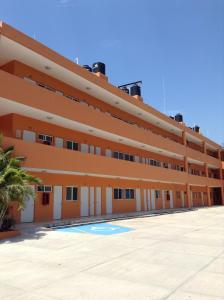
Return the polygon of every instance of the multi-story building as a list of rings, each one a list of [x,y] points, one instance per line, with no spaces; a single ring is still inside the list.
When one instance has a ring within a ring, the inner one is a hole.
[[[5,23],[0,23],[0,130],[4,135],[4,145],[15,145],[15,155],[21,155],[27,158],[23,166],[26,170],[42,179],[42,185],[36,187],[36,200],[29,199],[25,210],[20,213],[15,208],[11,208],[17,221],[39,221],[140,211],[199,206],[207,206],[224,203],[222,176],[221,146],[199,133],[197,127],[193,130],[185,126],[180,115],[175,120],[144,103],[138,86],[132,85],[130,94],[127,88],[118,88],[109,83],[103,64],[96,64],[92,72],[65,58],[37,41],[14,29]]]

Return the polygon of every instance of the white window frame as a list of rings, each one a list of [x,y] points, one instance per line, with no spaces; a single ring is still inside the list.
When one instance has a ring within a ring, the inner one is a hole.
[[[66,186],[66,193],[65,197],[66,201],[74,201],[78,201],[78,187],[76,186]],[[67,188],[71,188],[72,189],[71,194],[71,199],[67,199]],[[77,199],[75,200],[73,198],[73,189],[76,188],[77,190]]]
[[[37,188],[37,192],[48,192],[46,193],[52,192],[52,186],[50,185],[38,185]],[[43,190],[39,190],[38,191],[39,187],[43,187]],[[46,190],[46,188],[50,188],[50,190]]]

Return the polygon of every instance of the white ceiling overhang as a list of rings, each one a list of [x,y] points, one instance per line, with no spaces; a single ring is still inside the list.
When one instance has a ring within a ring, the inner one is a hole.
[[[162,128],[175,134],[181,136],[183,130],[169,123],[139,107],[136,105],[129,102],[107,90],[77,74],[67,69],[45,57],[4,36],[0,35],[0,65],[3,65],[13,60],[17,60],[36,69],[49,75],[69,85],[93,96],[107,103],[133,115],[137,117],[153,124],[158,127]],[[95,73],[90,75],[95,76]],[[139,101],[136,98],[135,101]]]
[[[183,129],[163,120],[155,115],[132,103],[127,101],[104,88],[74,72],[73,72],[38,53],[0,34],[0,65],[3,65],[13,60],[17,60],[51,76],[65,83],[91,95],[107,103],[146,121],[181,137]],[[187,132],[186,135],[187,140],[191,141],[197,144],[201,144],[203,140]],[[217,147],[214,146],[207,143],[207,147],[212,150],[217,150]],[[92,74],[90,75],[94,76],[96,75]]]
[[[0,97],[0,106],[1,108],[0,112],[0,116],[12,113],[21,114],[28,117],[60,126],[66,128],[71,129],[96,136],[107,140],[122,144],[143,150],[152,152],[169,157],[177,159],[183,160],[183,156],[173,153],[161,148],[159,148],[130,139],[120,135],[115,134],[90,126],[62,117],[58,115],[54,114],[19,103],[6,99]]]

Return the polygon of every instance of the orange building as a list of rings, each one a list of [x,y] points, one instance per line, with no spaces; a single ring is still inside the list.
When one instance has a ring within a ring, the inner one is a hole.
[[[18,222],[45,221],[49,220],[140,211],[199,206],[207,206],[224,203],[222,176],[221,146],[200,134],[197,127],[193,130],[185,126],[181,115],[177,115],[175,120],[144,103],[138,85],[132,83],[130,90],[126,87],[118,88],[109,83],[103,64],[95,64],[93,69],[79,66],[38,42],[2,22],[0,26],[0,130],[4,135],[4,145],[14,145],[16,154],[27,157],[23,167],[31,173],[42,179],[42,185],[34,187],[37,195],[36,200],[29,199],[25,210],[20,213],[13,207],[13,213]]]

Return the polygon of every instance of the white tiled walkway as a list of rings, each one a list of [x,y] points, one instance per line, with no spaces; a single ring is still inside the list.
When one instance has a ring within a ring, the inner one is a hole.
[[[28,233],[24,236],[0,243],[0,299],[27,300],[75,300],[79,299],[98,300],[105,299],[109,300],[126,299],[149,300],[154,299],[185,300],[190,299],[207,300],[224,299],[224,207],[211,207],[188,212],[150,217],[116,221],[114,224],[135,228],[136,230],[116,235],[103,236],[79,233],[65,233],[53,231],[36,230],[34,234]]]

